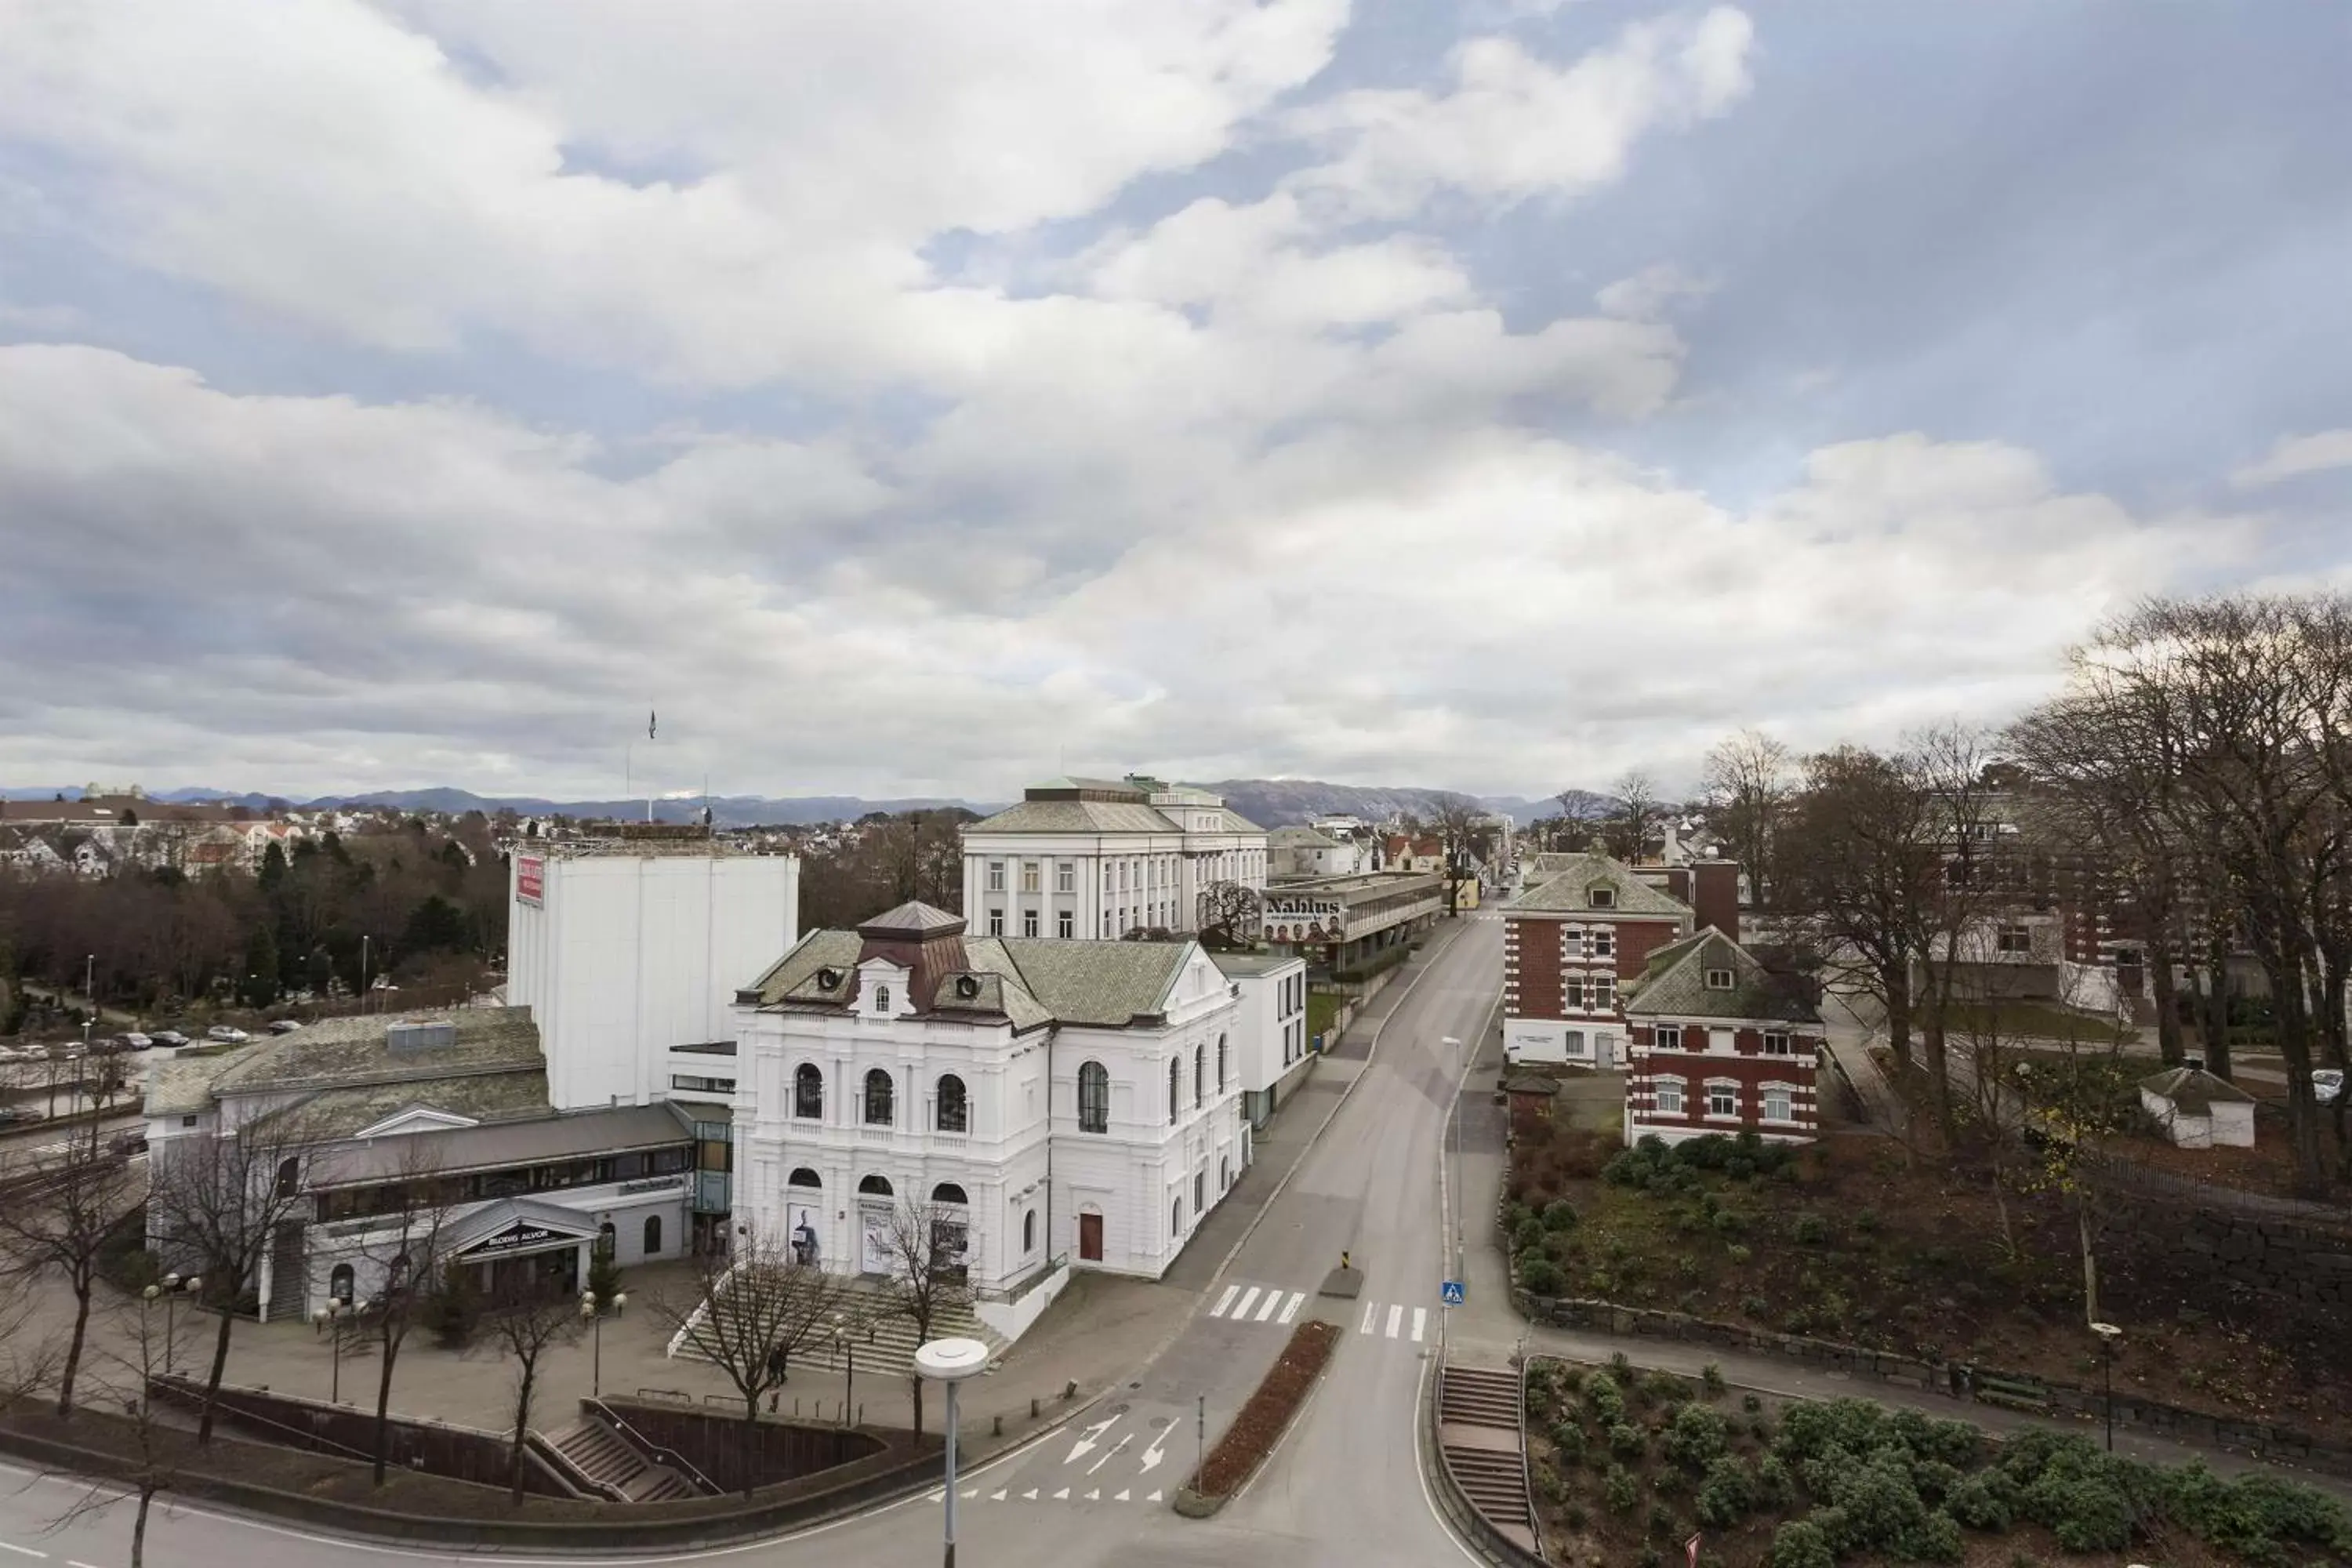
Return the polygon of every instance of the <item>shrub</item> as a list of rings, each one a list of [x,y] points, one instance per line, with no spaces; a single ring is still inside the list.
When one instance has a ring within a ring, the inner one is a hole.
[[[1752,1248],[1744,1244],[1735,1243],[1727,1248],[1727,1257],[1735,1264],[1745,1264],[1750,1261],[1753,1256]]]
[[[1665,1432],[1661,1447],[1663,1458],[1696,1473],[1706,1468],[1713,1460],[1729,1452],[1728,1425],[1721,1415],[1704,1405],[1696,1403],[1684,1405],[1675,1415]]]
[[[1747,1466],[1737,1457],[1726,1453],[1708,1463],[1696,1499],[1696,1515],[1702,1524],[1722,1529],[1738,1523],[1757,1503],[1757,1486]]]
[[[1754,1295],[1749,1295],[1743,1298],[1740,1303],[1740,1310],[1745,1316],[1759,1321],[1766,1320],[1770,1314],[1770,1304],[1764,1297]]]
[[[1809,1212],[1798,1215],[1792,1225],[1791,1234],[1794,1240],[1801,1245],[1812,1246],[1825,1243],[1829,1237],[1829,1227],[1827,1220],[1820,1215]]]
[[[1584,1408],[1595,1420],[1606,1426],[1623,1422],[1626,1416],[1626,1405],[1617,1377],[1607,1372],[1594,1372],[1584,1379],[1581,1396]]]
[[[1534,1215],[1529,1215],[1516,1226],[1512,1234],[1512,1250],[1516,1252],[1530,1251],[1538,1247],[1544,1239],[1544,1230],[1540,1222]]]
[[[1767,1454],[1758,1464],[1756,1473],[1756,1496],[1760,1506],[1778,1508],[1785,1505],[1794,1499],[1794,1480],[1785,1461],[1776,1455]]]
[[[1864,1207],[1855,1215],[1853,1223],[1857,1230],[1866,1235],[1874,1235],[1881,1227],[1881,1219],[1876,1210],[1871,1207]]]
[[[1686,1394],[1686,1388],[1682,1379],[1673,1374],[1660,1371],[1651,1371],[1643,1374],[1638,1384],[1643,1405],[1671,1405],[1678,1402]]]
[[[1561,1420],[1551,1427],[1549,1435],[1561,1463],[1571,1465],[1580,1461],[1585,1453],[1586,1440],[1582,1426],[1571,1420]]]
[[[1727,1389],[1719,1363],[1710,1362],[1703,1364],[1700,1374],[1702,1389],[1707,1398],[1719,1398]]]
[[[1556,1297],[1561,1293],[1564,1282],[1559,1268],[1549,1258],[1539,1256],[1530,1256],[1519,1267],[1520,1282],[1527,1290],[1535,1296]]]
[[[1571,1229],[1579,1223],[1580,1215],[1572,1205],[1563,1199],[1554,1201],[1544,1209],[1541,1221],[1544,1228],[1555,1232],[1562,1232]]]
[[[2160,1483],[2160,1496],[2168,1514],[2178,1523],[2213,1546],[2255,1563],[2282,1563],[2289,1560],[2283,1547],[2291,1544],[2320,1549],[2340,1557],[2352,1556],[2352,1529],[2341,1506],[2310,1488],[2260,1473],[2225,1480],[2213,1475],[2199,1463],[2166,1473]]]
[[[1959,1561],[1965,1552],[1959,1528],[1950,1515],[1939,1510],[1930,1511],[1898,1536],[1894,1544],[1895,1554],[1906,1561],[1927,1563],[1951,1563]]]
[[[1751,1414],[1760,1413],[1762,1406],[1762,1402],[1759,1395],[1752,1392],[1742,1394],[1741,1406],[1743,1411]]]
[[[1782,1523],[1774,1533],[1769,1558],[1771,1568],[1836,1568],[1836,1553],[1822,1526],[1809,1519]]]
[[[1608,1368],[1613,1376],[1622,1381],[1629,1377],[1633,1370],[1630,1359],[1622,1351],[1612,1352]],[[1612,1244],[1612,1251],[1616,1244]]]
[[[1636,1558],[1637,1568],[1664,1568],[1665,1561],[1664,1553],[1656,1545],[1644,1543]]]
[[[2016,1518],[2019,1503],[2018,1489],[2013,1479],[2001,1470],[1994,1467],[1969,1475],[1952,1489],[1946,1500],[1946,1508],[1959,1523],[1970,1529],[1992,1532],[2007,1531]]]
[[[1638,1458],[1646,1449],[1646,1437],[1642,1429],[1629,1423],[1621,1422],[1609,1426],[1607,1433],[1607,1443],[1612,1453],[1622,1458]]]
[[[1612,1463],[1607,1470],[1604,1484],[1604,1501],[1611,1511],[1622,1514],[1629,1513],[1638,1505],[1640,1495],[1639,1487],[1633,1475],[1622,1465]]]
[[[1653,1537],[1662,1538],[1670,1537],[1675,1533],[1675,1521],[1674,1510],[1664,1502],[1653,1502],[1647,1516],[1647,1533]]]
[[[1726,1208],[1719,1211],[1713,1216],[1713,1226],[1717,1233],[1726,1236],[1738,1236],[1746,1233],[1749,1226],[1749,1220],[1746,1215],[1738,1211]]]

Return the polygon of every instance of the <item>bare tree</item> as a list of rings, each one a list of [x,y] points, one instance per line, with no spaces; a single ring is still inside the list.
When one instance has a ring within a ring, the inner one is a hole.
[[[111,1468],[103,1479],[69,1476],[87,1489],[49,1524],[54,1531],[103,1514],[128,1500],[134,1505],[130,1553],[131,1568],[143,1568],[143,1551],[152,1503],[158,1494],[170,1489],[195,1446],[184,1427],[157,1412],[149,1394],[153,1380],[173,1360],[173,1334],[184,1337],[187,1321],[153,1310],[151,1300],[118,1305],[114,1314],[120,1321],[95,1359],[95,1378],[108,1405],[119,1401],[131,1439],[126,1465]]]
[[[1490,852],[1493,830],[1478,803],[1466,795],[1443,791],[1435,796],[1423,826],[1439,843],[1446,881],[1446,898],[1448,917],[1458,916],[1458,885],[1470,859],[1482,859]]]
[[[478,1325],[483,1336],[477,1343],[491,1348],[511,1364],[513,1374],[514,1422],[510,1460],[511,1502],[520,1507],[524,1498],[525,1458],[541,1362],[547,1351],[577,1341],[589,1325],[579,1300],[546,1282],[518,1273],[502,1279],[484,1305]]]
[[[1210,883],[1201,891],[1198,900],[1199,940],[1210,951],[1231,951],[1254,947],[1261,930],[1261,902],[1255,891],[1242,884],[1228,880]]]
[[[102,1140],[100,1119],[70,1130],[62,1142],[35,1154],[31,1169],[0,1204],[0,1249],[5,1249],[7,1268],[30,1279],[54,1277],[63,1281],[75,1300],[74,1319],[58,1372],[57,1409],[60,1418],[71,1415],[100,1266],[108,1236],[136,1203],[135,1186],[126,1159]]]
[[[943,1318],[970,1307],[974,1299],[965,1261],[971,1243],[966,1209],[922,1200],[910,1194],[900,1197],[890,1212],[882,1239],[888,1268],[879,1315],[900,1318],[909,1322],[919,1343],[929,1340]],[[924,1378],[910,1371],[909,1376],[915,1432],[922,1432]]]
[[[1655,781],[1645,770],[1633,769],[1622,775],[1614,785],[1618,806],[1601,826],[1601,837],[1610,854],[1629,862],[1640,857],[1654,830],[1663,819],[1664,810]]]
[[[1920,883],[1914,947],[1918,956],[1927,1078],[1932,1110],[1948,1149],[1956,1142],[1957,1127],[1947,1044],[1955,1011],[1981,999],[1981,986],[1961,983],[1998,958],[1990,921],[2015,887],[2008,827],[1990,771],[1993,760],[1989,735],[1958,724],[1933,728],[1916,736],[1897,763],[1927,809],[1926,826],[1938,864]]]
[[[730,1258],[699,1254],[688,1290],[656,1294],[649,1304],[656,1316],[675,1329],[683,1346],[720,1370],[744,1402],[742,1467],[744,1494],[752,1490],[758,1414],[761,1397],[784,1384],[792,1354],[831,1329],[834,1313],[847,1293],[843,1279],[801,1260],[786,1238],[755,1231],[736,1236]]]
[[[37,1333],[32,1327],[37,1300],[34,1277],[26,1271],[13,1270],[0,1274],[0,1412],[44,1389],[56,1375],[60,1353],[53,1336]]]
[[[419,1323],[443,1278],[445,1234],[458,1199],[429,1146],[409,1139],[377,1191],[387,1205],[359,1239],[358,1252],[375,1288],[369,1326],[378,1344],[380,1363],[373,1449],[373,1482],[380,1488],[386,1480],[390,1439],[390,1397],[397,1361],[411,1331]]]
[[[306,1205],[300,1172],[304,1143],[299,1116],[281,1114],[226,1133],[210,1130],[159,1142],[150,1151],[150,1235],[166,1259],[185,1259],[186,1272],[201,1274],[205,1296],[216,1306],[217,1328],[198,1425],[198,1443],[209,1444],[236,1315],[234,1306],[246,1290],[254,1287],[280,1232]]]
[[[1759,905],[1766,904],[1774,886],[1775,856],[1780,826],[1791,795],[1795,771],[1789,749],[1780,741],[1750,728],[1721,742],[1706,755],[1702,781],[1711,810],[1711,825],[1723,836],[1736,858],[1748,871],[1752,895]]]

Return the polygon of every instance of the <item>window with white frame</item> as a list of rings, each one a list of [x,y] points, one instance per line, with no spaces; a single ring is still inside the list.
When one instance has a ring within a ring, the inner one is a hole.
[[[1570,976],[1563,980],[1563,1004],[1570,1009],[1583,1010],[1585,1006],[1585,984],[1582,976]]]
[[[2004,953],[2031,953],[2032,947],[2031,930],[2022,925],[2003,925],[1998,929],[1996,943],[1998,952]]]
[[[1607,885],[1596,885],[1588,889],[1588,906],[1594,909],[1609,909],[1614,907],[1615,889]]]
[[[1038,935],[1039,924],[1038,911],[1033,909],[1022,911],[1023,935],[1033,939]]]
[[[1589,944],[1591,955],[1596,958],[1607,958],[1614,955],[1614,931],[1608,928],[1599,928],[1589,933]]]
[[[1607,974],[1597,974],[1587,978],[1587,1003],[1590,1010],[1606,1012],[1615,1005],[1614,977]]]
[[[1567,1030],[1563,1036],[1563,1051],[1569,1058],[1584,1058],[1588,1053],[1587,1037],[1582,1030]]]
[[[1678,1025],[1659,1025],[1654,1029],[1653,1043],[1654,1048],[1665,1050],[1680,1049],[1682,1042],[1682,1030]]]
[[[1792,1112],[1792,1093],[1790,1085],[1776,1083],[1766,1083],[1762,1089],[1762,1119],[1769,1122],[1787,1122],[1794,1120]]]
[[[1728,968],[1711,968],[1705,971],[1705,987],[1709,990],[1729,991],[1735,988],[1734,972]]]
[[[1707,1114],[1711,1117],[1737,1117],[1738,1113],[1739,1085],[1734,1079],[1709,1079],[1706,1085]]]
[[[1063,861],[1055,863],[1055,891],[1063,893],[1075,892],[1075,867],[1072,862]]]
[[[1005,866],[1002,860],[992,860],[988,863],[987,869],[986,890],[999,892],[1005,890]]]
[[[1075,933],[1075,920],[1074,911],[1063,910],[1057,913],[1057,936],[1064,939],[1071,939]]]
[[[1563,931],[1561,940],[1562,956],[1569,958],[1581,958],[1585,952],[1585,933],[1580,929],[1570,928]]]
[[[1762,1053],[1768,1056],[1788,1057],[1793,1054],[1790,1035],[1785,1031],[1767,1030],[1761,1034]]]
[[[1004,932],[1004,912],[1002,908],[991,908],[988,912],[988,930],[990,935],[1001,937]]]
[[[1040,890],[1040,867],[1036,861],[1024,861],[1021,868],[1021,890],[1025,893],[1034,893]]]
[[[1675,1077],[1664,1077],[1654,1079],[1655,1110],[1662,1115],[1680,1116],[1685,1114],[1685,1080]]]

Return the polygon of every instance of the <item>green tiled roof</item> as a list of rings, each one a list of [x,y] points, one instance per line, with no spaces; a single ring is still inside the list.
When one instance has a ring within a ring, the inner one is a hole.
[[[1072,799],[1024,800],[962,829],[967,836],[994,833],[1077,834],[1115,832],[1175,834],[1180,831],[1174,823],[1149,804]]]
[[[1504,908],[1532,912],[1592,912],[1689,917],[1690,907],[1640,879],[1630,866],[1601,853],[1558,857],[1559,864],[1540,884],[1530,889]],[[1605,886],[1614,891],[1613,904],[1599,910],[1590,900],[1591,889]]]
[[[856,931],[823,930],[809,933],[748,989],[757,991],[761,1006],[789,1000],[841,1004],[848,998],[847,974],[856,965],[864,941]],[[845,983],[829,992],[820,987],[815,980],[819,971],[827,968],[842,973]]]
[[[1820,1014],[1798,977],[1774,973],[1738,944],[1711,927],[1653,952],[1642,975],[1628,984],[1622,1005],[1628,1017],[1762,1020],[1819,1025]],[[1729,971],[1734,984],[1727,989],[1707,987],[1706,975],[1709,971]]]
[[[299,1129],[306,1141],[345,1139],[415,1107],[434,1110],[487,1124],[553,1115],[544,1072],[536,1068],[518,1072],[468,1074],[443,1079],[370,1085],[323,1090],[259,1121],[285,1121]]]
[[[1120,1027],[1138,1016],[1157,1014],[1194,945],[1190,942],[1135,942],[1022,938],[984,940],[967,949],[994,944],[1003,952],[1035,998],[1061,1023]]]

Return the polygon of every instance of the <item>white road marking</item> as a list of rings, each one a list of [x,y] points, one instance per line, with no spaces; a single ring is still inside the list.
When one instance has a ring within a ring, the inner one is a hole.
[[[1283,1292],[1276,1289],[1268,1292],[1262,1306],[1256,1314],[1255,1321],[1263,1322],[1274,1314],[1283,1297]]]
[[[1084,1500],[1101,1500],[1101,1493],[1098,1488],[1085,1494]]]
[[[1242,1298],[1233,1315],[1235,1321],[1246,1319],[1253,1305],[1260,1294],[1260,1288],[1252,1286]]]
[[[1160,1490],[1155,1490],[1150,1493],[1145,1500],[1156,1503],[1164,1500],[1164,1493]]]
[[[11,1552],[37,1559],[46,1559],[48,1554],[44,1552],[16,1545],[9,1542],[0,1542],[0,1549]]]
[[[927,1502],[940,1502],[944,1500],[944,1489],[934,1491],[927,1494],[924,1500]]]
[[[1377,1303],[1367,1303],[1360,1329],[1360,1333],[1368,1334],[1372,1331],[1377,1310]]]
[[[1054,1500],[1067,1500],[1071,1494],[1071,1488],[1065,1486],[1054,1494]]]
[[[67,1560],[68,1568],[95,1568],[95,1565],[90,1564],[75,1560]]]
[[[1023,1500],[1035,1500],[1039,1495],[1039,1489],[1032,1488],[1022,1493]]]
[[[1402,1312],[1402,1304],[1391,1304],[1386,1322],[1385,1337],[1392,1340],[1398,1337]]]
[[[1238,1294],[1240,1288],[1237,1283],[1227,1286],[1210,1314],[1213,1318],[1223,1317],[1228,1307]]]
[[[991,1494],[991,1500],[1006,1500],[1009,1489],[1001,1489]]]
[[[1088,1469],[1089,1476],[1096,1473],[1118,1455],[1132,1439],[1135,1435],[1131,1433],[1124,1436]]]
[[[1418,1343],[1423,1341],[1427,1314],[1426,1308],[1416,1306],[1413,1310],[1411,1334],[1412,1342]]]
[[[1172,1425],[1165,1428],[1153,1439],[1140,1458],[1140,1474],[1147,1474],[1163,1461],[1165,1446],[1173,1428]]]
[[[1122,1489],[1115,1495],[1112,1500],[1121,1502],[1131,1500],[1131,1489]]]
[[[1285,1326],[1290,1324],[1303,1301],[1303,1292],[1292,1292],[1279,1315],[1277,1321]]]
[[[1076,1462],[1095,1448],[1103,1434],[1120,1418],[1117,1414],[1086,1428],[1064,1462],[1069,1464]]]
[[[979,1489],[974,1488],[962,1490],[959,1495],[965,1500],[970,1500],[977,1498],[979,1494]]]

